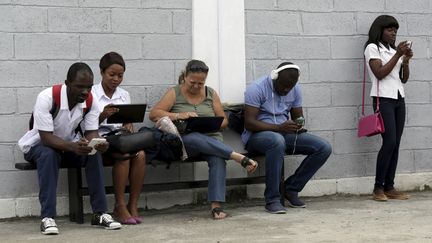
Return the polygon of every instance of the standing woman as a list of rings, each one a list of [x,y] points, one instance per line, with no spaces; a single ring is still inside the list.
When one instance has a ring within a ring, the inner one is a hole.
[[[142,219],[139,215],[137,205],[145,175],[145,155],[144,151],[139,151],[136,156],[126,160],[117,160],[108,153],[104,156],[104,164],[113,165],[112,175],[115,193],[115,198],[114,215],[122,224],[134,224],[141,223]],[[129,132],[133,132],[133,128],[132,124],[107,124],[106,119],[119,110],[111,105],[116,104],[131,104],[129,92],[117,86],[121,84],[125,70],[125,62],[121,55],[115,52],[111,52],[104,55],[101,59],[99,64],[102,80],[99,84],[93,86],[92,91],[93,95],[98,101],[100,106],[99,109],[101,112],[99,118],[100,125],[99,130],[99,134],[103,135],[111,131],[121,128],[126,128]],[[124,191],[129,179],[130,189],[129,202],[126,204]]]
[[[228,123],[218,95],[214,90],[204,84],[205,83],[209,69],[204,62],[197,60],[192,60],[187,63],[185,70],[181,74],[179,78],[179,85],[169,89],[159,102],[153,108],[150,113],[150,119],[155,122],[161,118],[167,116],[173,121],[184,120],[190,117],[203,116],[220,116],[224,117],[221,127],[221,129],[225,128]],[[226,213],[222,209],[220,203],[225,201],[226,160],[231,159],[239,163],[250,172],[255,171],[258,165],[257,162],[237,152],[222,142],[222,135],[220,132],[212,133],[203,133],[193,132],[182,136],[183,142],[189,157],[201,156],[208,162],[209,170],[208,201],[211,202],[211,214],[214,219],[222,219],[226,217]]]
[[[397,166],[399,151],[399,147],[405,121],[405,103],[404,99],[405,95],[403,84],[407,83],[409,76],[409,62],[413,55],[410,44],[410,42],[404,41],[395,46],[396,37],[399,26],[397,21],[394,17],[387,15],[381,15],[375,19],[370,28],[369,33],[369,38],[365,45],[364,56],[372,84],[370,95],[373,97],[373,109],[377,109],[376,96],[379,96],[379,109],[383,117],[385,129],[385,133],[381,134],[382,138],[382,145],[377,157],[375,184],[373,192],[373,199],[377,201],[386,201],[389,199],[398,199],[402,200],[410,198],[406,193],[398,191],[394,188],[394,180]]]

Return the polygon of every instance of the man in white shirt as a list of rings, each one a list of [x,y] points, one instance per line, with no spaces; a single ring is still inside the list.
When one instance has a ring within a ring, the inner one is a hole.
[[[121,229],[121,224],[113,220],[110,215],[106,214],[107,206],[104,186],[103,167],[100,152],[106,152],[109,144],[105,142],[95,146],[97,153],[90,155],[92,148],[87,145],[94,138],[98,138],[98,125],[99,109],[94,98],[89,108],[86,103],[93,85],[93,74],[89,66],[84,63],[74,63],[69,70],[65,82],[60,91],[60,103],[57,108],[59,112],[53,113],[52,109],[54,105],[53,88],[46,89],[38,95],[33,113],[34,119],[34,125],[18,142],[26,160],[37,165],[39,185],[39,199],[41,206],[41,234],[59,234],[54,218],[56,214],[56,193],[60,162],[63,158],[74,164],[70,166],[85,167],[92,209],[94,213],[91,224],[98,225],[110,229]],[[84,133],[80,136],[75,131],[79,125]],[[90,110],[84,113],[86,109]]]

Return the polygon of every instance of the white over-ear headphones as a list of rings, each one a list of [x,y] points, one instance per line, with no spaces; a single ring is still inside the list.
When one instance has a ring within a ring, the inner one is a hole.
[[[285,65],[281,67],[271,71],[270,76],[272,80],[276,80],[278,77],[278,73],[282,71],[283,70],[290,68],[297,69],[300,75],[300,68],[296,65],[292,64],[288,64],[286,65]]]

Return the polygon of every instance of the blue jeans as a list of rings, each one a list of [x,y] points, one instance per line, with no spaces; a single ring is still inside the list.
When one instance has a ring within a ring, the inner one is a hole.
[[[78,169],[85,165],[86,176],[92,209],[94,213],[105,213],[107,210],[107,205],[105,193],[104,182],[102,159],[100,153],[90,156],[80,156],[74,153],[68,152],[63,153],[50,147],[45,146],[41,142],[32,147],[28,153],[24,154],[25,159],[30,162],[35,162],[37,166],[39,186],[39,199],[41,206],[41,218],[50,217],[52,218],[56,216],[56,194],[60,163],[62,159],[66,159],[69,162],[74,164],[70,167],[76,166]]]
[[[233,149],[226,145],[222,142],[214,138],[200,133],[194,132],[181,136],[186,150],[189,157],[203,157],[207,162],[209,167],[208,200],[210,202],[225,202],[226,180],[226,160],[229,159]]]
[[[296,135],[292,133],[280,133],[269,131],[253,133],[245,147],[251,153],[257,152],[265,155],[266,179],[266,187],[264,195],[266,203],[271,203],[280,201],[279,184],[280,186],[280,176],[285,154],[292,155],[294,148],[294,143]],[[284,183],[286,192],[300,192],[316,172],[326,161],[330,155],[332,150],[330,144],[322,138],[306,133],[300,133],[297,138],[294,154],[300,154],[307,155],[293,175],[287,178]]]

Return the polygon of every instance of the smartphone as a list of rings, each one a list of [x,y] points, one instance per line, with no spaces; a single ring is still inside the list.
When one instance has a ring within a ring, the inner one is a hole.
[[[104,138],[94,138],[88,143],[88,147],[91,147],[92,149],[92,150],[89,154],[89,155],[93,155],[98,151],[95,148],[96,145],[102,143],[106,142],[106,139]]]
[[[305,119],[303,117],[299,117],[295,119],[295,122],[297,125],[304,126],[305,122]]]
[[[409,44],[410,50],[412,47],[412,41],[407,41],[408,46]]]

